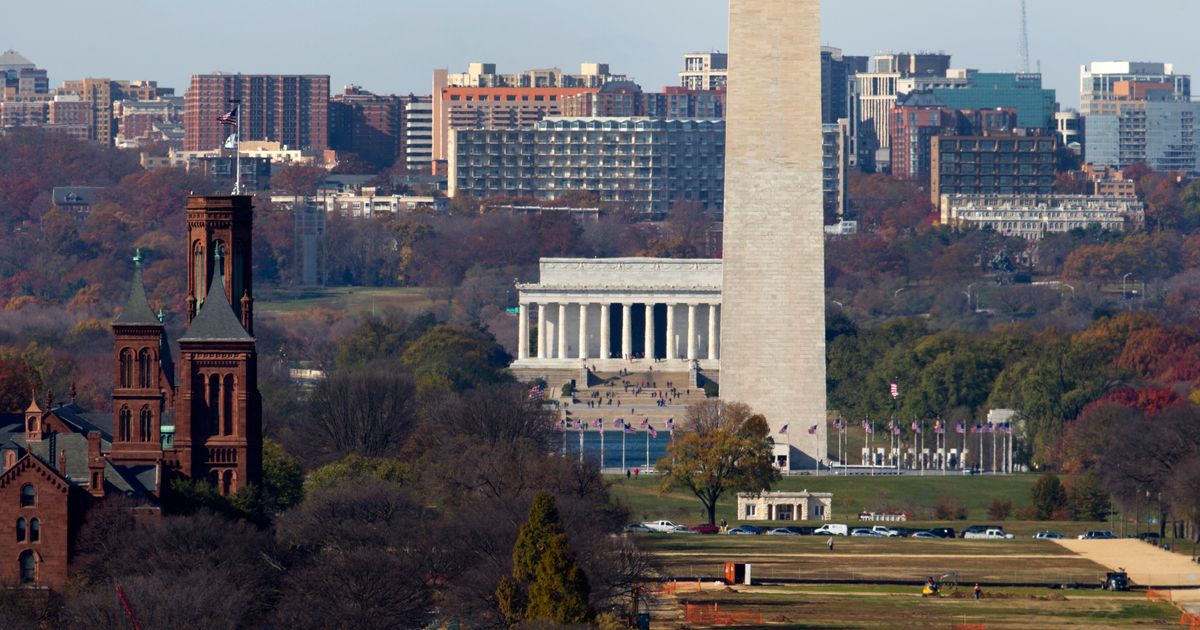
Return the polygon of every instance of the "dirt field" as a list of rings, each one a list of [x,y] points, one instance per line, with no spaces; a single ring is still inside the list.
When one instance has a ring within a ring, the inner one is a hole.
[[[1193,588],[1171,590],[1172,600],[1192,611],[1200,612],[1200,565],[1193,562],[1185,556],[1168,552],[1141,541],[1130,539],[1112,540],[1068,540],[1056,541],[1063,547],[1081,556],[1112,569],[1123,568],[1137,586],[1189,586]]]

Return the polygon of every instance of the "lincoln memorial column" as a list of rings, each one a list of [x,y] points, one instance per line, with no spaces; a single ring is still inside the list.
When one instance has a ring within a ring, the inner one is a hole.
[[[588,359],[588,336],[587,313],[589,304],[585,302],[580,304],[579,319],[579,359]]]
[[[611,358],[611,331],[610,306],[608,302],[601,303],[600,321],[601,327],[600,344],[601,342],[600,359],[607,359]]]
[[[632,304],[628,303],[623,303],[622,332],[622,359],[627,359],[632,356],[632,328],[631,324]]]
[[[547,359],[547,338],[546,334],[547,324],[547,319],[546,304],[539,302],[538,307],[537,353],[537,359]]]
[[[529,317],[528,305],[522,301],[519,305],[518,349],[518,360],[529,359],[528,335],[529,331],[528,325]]]
[[[561,359],[567,358],[567,304],[559,302],[558,307],[557,333],[558,343],[556,358]]]
[[[655,359],[654,350],[654,320],[653,318],[654,304],[649,302],[645,304],[645,313],[644,358],[651,361]]]
[[[696,327],[696,304],[688,304],[688,325],[687,359],[691,361],[696,359],[697,350]]]
[[[718,312],[718,304],[708,304],[708,346],[707,357],[710,361],[718,359],[718,352],[717,348],[718,332],[717,322]]]
[[[675,304],[667,304],[666,331],[666,359],[671,360],[677,358],[677,345],[675,335]]]

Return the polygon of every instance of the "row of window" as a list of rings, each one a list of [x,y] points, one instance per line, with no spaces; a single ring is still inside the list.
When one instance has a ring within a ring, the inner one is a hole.
[[[154,356],[150,349],[144,348],[137,353],[136,363],[137,367],[137,387],[144,388],[152,387],[153,378]],[[132,349],[126,348],[121,351],[119,363],[120,387],[125,388],[134,387],[135,379],[135,374],[134,370],[135,362],[134,354]]]
[[[16,542],[27,542],[34,543],[40,541],[40,520],[36,517],[31,519],[27,522],[25,518],[22,517],[17,519],[16,526]]]

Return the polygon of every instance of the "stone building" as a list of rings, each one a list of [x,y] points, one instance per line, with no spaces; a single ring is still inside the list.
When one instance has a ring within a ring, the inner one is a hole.
[[[0,536],[0,584],[58,588],[69,578],[75,536],[90,504],[111,494],[130,496],[139,506],[134,510],[155,515],[173,477],[207,480],[224,496],[261,481],[261,402],[256,384],[256,354],[253,333],[251,267],[252,197],[229,197],[189,197],[187,204],[189,252],[186,291],[186,331],[179,340],[181,355],[177,371],[161,314],[156,314],[146,299],[138,256],[129,301],[111,324],[114,336],[112,412],[93,414],[73,402],[59,403],[48,392],[43,403],[35,398],[23,414],[0,417],[0,521],[12,524],[12,534]]]
[[[806,521],[810,520],[829,521],[832,517],[832,493],[812,492],[805,490],[800,492],[766,491],[759,493],[737,493],[737,519],[743,521]]]
[[[584,364],[604,372],[653,366],[655,370],[681,372],[696,366],[711,374],[719,367],[722,281],[721,260],[633,258],[603,259],[546,259],[540,261],[540,278],[537,284],[519,284],[518,353],[513,368],[519,371],[577,368]]]

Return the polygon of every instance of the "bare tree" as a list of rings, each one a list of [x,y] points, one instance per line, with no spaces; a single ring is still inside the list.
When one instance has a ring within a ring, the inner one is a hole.
[[[380,456],[397,452],[416,424],[415,387],[408,377],[384,366],[375,365],[351,372],[335,373],[315,387],[309,400],[308,411],[302,420],[304,433],[309,436],[309,459],[324,461],[352,453],[368,456]]]

